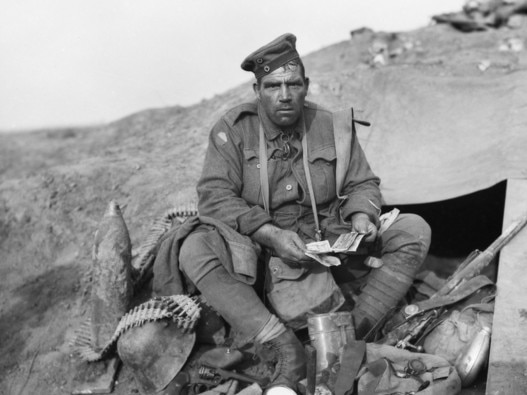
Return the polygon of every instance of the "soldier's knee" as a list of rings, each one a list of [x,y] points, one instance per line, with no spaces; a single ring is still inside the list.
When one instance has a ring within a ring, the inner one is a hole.
[[[417,238],[424,244],[428,247],[430,244],[432,233],[431,226],[420,216],[415,214],[409,213],[411,214],[405,214],[405,225],[406,231],[412,235]]]
[[[423,218],[418,215],[409,213],[411,214],[400,214],[395,223],[387,229],[385,233],[382,235],[384,252],[391,252],[396,251],[405,246],[413,246],[420,250],[420,255],[426,255],[431,241],[431,229],[428,223]]]
[[[195,283],[203,276],[204,268],[212,260],[215,258],[215,253],[211,250],[209,240],[209,232],[195,232],[188,235],[181,244],[179,251],[179,269]]]
[[[193,261],[196,257],[200,251],[202,251],[205,245],[205,233],[200,232],[196,232],[188,235],[183,241],[180,247],[179,254],[179,261],[182,268],[186,267],[188,263]]]

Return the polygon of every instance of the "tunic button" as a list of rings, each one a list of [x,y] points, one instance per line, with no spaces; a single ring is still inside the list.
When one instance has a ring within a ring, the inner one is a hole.
[[[259,163],[255,166],[259,169],[261,168],[261,164]]]
[[[290,191],[291,189],[292,191],[292,185],[288,184],[286,187],[286,190]]]

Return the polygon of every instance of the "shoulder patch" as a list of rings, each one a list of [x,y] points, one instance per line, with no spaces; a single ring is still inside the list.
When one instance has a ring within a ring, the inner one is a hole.
[[[220,131],[216,133],[215,138],[216,144],[220,146],[224,145],[228,140],[227,134],[223,131]]]

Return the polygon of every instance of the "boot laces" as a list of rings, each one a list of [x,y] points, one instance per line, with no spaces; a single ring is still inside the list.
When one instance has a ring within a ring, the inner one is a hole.
[[[273,375],[272,380],[275,380],[282,372],[287,370],[287,365],[288,367],[289,360],[287,356],[287,353],[283,351],[281,346],[272,342],[270,343],[271,347],[274,352],[277,359]]]

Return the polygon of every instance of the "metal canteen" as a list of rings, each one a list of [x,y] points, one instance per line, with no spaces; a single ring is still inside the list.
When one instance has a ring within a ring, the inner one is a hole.
[[[472,384],[481,370],[487,359],[490,346],[490,328],[484,326],[476,335],[466,349],[456,360],[455,367],[461,379],[462,386],[466,387]]]

